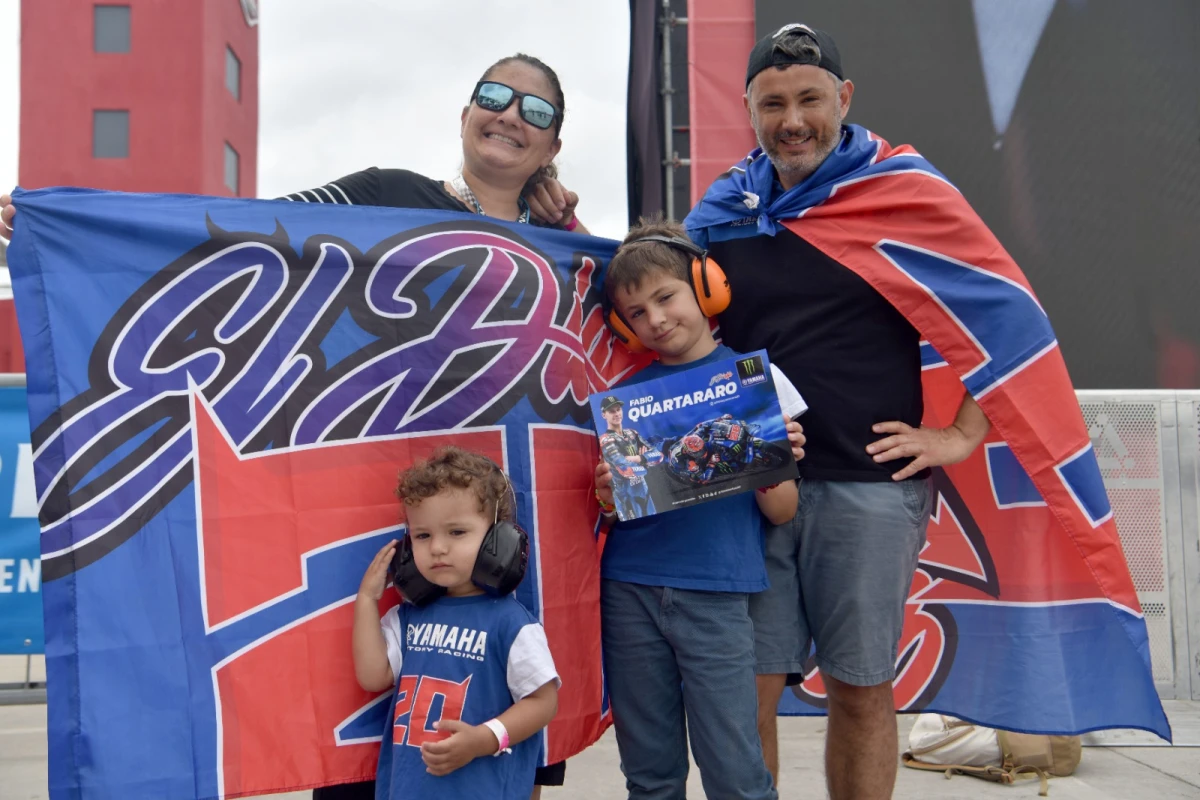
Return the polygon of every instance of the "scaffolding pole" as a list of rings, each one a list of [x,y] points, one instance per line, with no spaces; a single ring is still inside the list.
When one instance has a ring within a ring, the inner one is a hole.
[[[685,166],[690,163],[690,159],[680,159],[674,145],[673,102],[674,89],[671,74],[671,33],[677,25],[686,25],[688,21],[686,17],[678,17],[670,10],[670,0],[662,0],[662,17],[660,21],[662,40],[662,74],[660,91],[663,101],[664,145],[664,194],[665,212],[668,219],[675,219],[674,172],[677,167]]]

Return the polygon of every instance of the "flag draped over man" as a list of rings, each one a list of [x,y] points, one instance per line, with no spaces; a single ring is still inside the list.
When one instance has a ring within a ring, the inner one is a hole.
[[[910,146],[893,147],[859,125],[845,125],[838,145],[809,178],[783,192],[770,159],[759,148],[717,180],[685,221],[689,233],[699,244],[789,230],[862,278],[897,309],[921,335],[926,424],[940,429],[952,423],[967,391],[993,424],[987,443],[961,464],[936,469],[933,513],[906,612],[894,686],[897,708],[938,710],[996,727],[1028,732],[1071,733],[1109,727],[1142,728],[1169,739],[1171,733],[1153,684],[1146,626],[1122,550],[1100,470],[1051,325],[1022,272],[954,186]],[[784,710],[810,714],[825,702],[820,678],[812,672]]]

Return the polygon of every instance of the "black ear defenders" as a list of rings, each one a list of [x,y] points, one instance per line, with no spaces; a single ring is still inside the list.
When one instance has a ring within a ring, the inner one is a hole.
[[[716,316],[728,308],[731,298],[729,283],[723,271],[717,263],[708,257],[707,251],[685,238],[660,235],[649,235],[629,242],[624,247],[643,242],[659,242],[692,256],[689,272],[691,287],[703,314],[708,317]],[[615,336],[630,352],[637,353],[646,352],[647,348],[633,332],[632,328],[613,305],[608,296],[608,291],[603,291],[602,296],[604,319]]]
[[[498,519],[499,502],[497,500],[497,518],[485,534],[476,559],[472,574],[472,581],[486,592],[495,596],[504,596],[514,591],[523,579],[527,568],[529,545],[528,534],[513,522]],[[404,600],[418,607],[426,605],[445,595],[446,588],[433,583],[421,574],[415,562],[410,536],[407,532],[398,542],[392,564],[393,579]],[[501,472],[515,502],[515,493],[507,477],[497,464],[496,469]]]
[[[421,574],[416,566],[409,536],[407,532],[398,542],[392,563],[393,582],[404,600],[417,607],[421,607],[443,596],[446,592],[446,588],[430,582]]]

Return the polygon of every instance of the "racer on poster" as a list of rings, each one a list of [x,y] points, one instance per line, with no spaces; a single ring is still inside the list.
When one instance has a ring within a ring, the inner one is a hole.
[[[611,394],[601,402],[601,412],[608,426],[599,440],[603,456],[612,469],[614,498],[622,519],[632,519],[653,514],[655,510],[646,477],[649,466],[661,463],[663,456],[661,452],[643,439],[637,431],[623,427],[623,402]]]

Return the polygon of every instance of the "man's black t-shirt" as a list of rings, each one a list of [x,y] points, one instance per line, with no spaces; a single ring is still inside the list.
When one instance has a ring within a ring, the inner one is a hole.
[[[344,177],[320,187],[287,195],[283,198],[295,201],[423,209],[441,209],[457,211],[471,211],[468,207],[447,192],[444,183],[407,170],[372,167]]]
[[[740,353],[765,348],[772,362],[779,366],[808,402],[809,410],[802,419],[808,441],[805,458],[797,464],[802,477],[841,481],[884,481],[911,461],[903,459],[877,464],[864,448],[884,437],[871,431],[874,423],[897,420],[919,427],[923,413],[919,335],[906,319],[862,278],[792,232],[783,229],[774,236],[761,235],[710,243],[710,256],[726,271],[733,297],[730,308],[718,317],[724,343]]]

